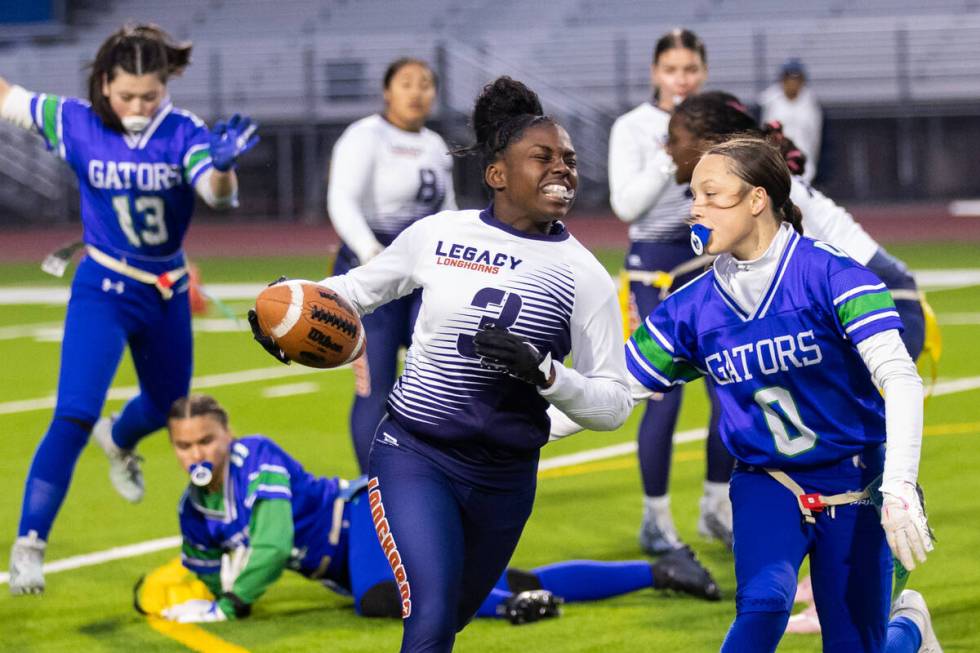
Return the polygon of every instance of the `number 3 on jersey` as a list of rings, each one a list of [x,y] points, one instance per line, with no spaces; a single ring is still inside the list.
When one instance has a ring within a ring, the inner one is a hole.
[[[164,203],[162,198],[155,196],[140,196],[135,198],[133,205],[136,213],[142,214],[145,227],[138,234],[134,224],[129,195],[118,195],[113,198],[112,203],[122,230],[131,244],[136,247],[144,245],[158,245],[167,241],[168,233],[164,217]]]
[[[803,423],[796,404],[788,390],[781,387],[768,387],[755,392],[754,399],[762,409],[767,424],[773,436],[776,449],[781,454],[788,457],[796,456],[812,449],[818,440],[818,435]]]
[[[502,290],[498,288],[481,288],[475,295],[470,305],[482,309],[493,309],[500,307],[497,315],[484,315],[479,322],[478,330],[494,327],[506,329],[515,324],[523,305],[523,301],[518,294]],[[457,336],[457,351],[466,358],[479,358],[475,350],[473,341],[474,335],[462,333]]]

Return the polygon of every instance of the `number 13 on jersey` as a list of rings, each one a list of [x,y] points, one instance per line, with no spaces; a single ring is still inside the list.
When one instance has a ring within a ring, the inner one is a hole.
[[[113,207],[122,230],[131,244],[136,247],[147,245],[158,245],[168,241],[168,233],[164,217],[164,204],[163,199],[157,196],[140,196],[133,198],[131,210],[130,195],[118,195],[112,198]],[[134,214],[142,217],[142,228],[133,221]]]

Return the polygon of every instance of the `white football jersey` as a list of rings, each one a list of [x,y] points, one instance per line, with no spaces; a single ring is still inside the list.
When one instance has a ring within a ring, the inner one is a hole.
[[[365,262],[407,226],[419,218],[442,210],[456,208],[452,176],[452,158],[442,137],[428,128],[415,132],[405,131],[395,126],[376,113],[350,125],[335,144],[330,162],[327,201],[330,218],[341,239]]]
[[[392,418],[421,437],[456,444],[476,444],[514,451],[533,451],[547,443],[549,424],[546,414],[549,401],[584,427],[601,431],[619,427],[632,409],[627,386],[621,319],[614,285],[607,271],[559,222],[551,235],[528,235],[501,222],[488,210],[445,211],[413,223],[379,256],[347,273],[321,281],[348,299],[361,315],[421,286],[422,302],[402,374],[390,396],[387,409]],[[523,337],[542,354],[551,353],[556,376],[553,386],[541,390],[499,371],[482,367],[472,340],[479,329],[495,325]],[[571,353],[574,368],[570,370],[560,364]]]
[[[792,176],[790,199],[800,208],[803,218],[802,222],[805,236],[828,243],[845,252],[860,264],[866,265],[880,248],[879,244],[856,222],[849,212],[815,189],[798,176]]]
[[[610,134],[608,171],[610,192],[610,203],[616,215],[622,220],[630,223],[629,236],[632,241],[685,241],[689,238],[686,220],[689,216],[691,199],[685,194],[687,186],[678,184],[674,176],[675,167],[671,158],[665,150],[670,114],[647,101],[619,117],[614,123]]]

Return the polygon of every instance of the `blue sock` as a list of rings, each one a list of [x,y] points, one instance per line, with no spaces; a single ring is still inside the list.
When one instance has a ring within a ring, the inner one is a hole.
[[[891,620],[888,625],[885,653],[916,653],[922,645],[922,635],[917,625],[910,618],[900,616]]]
[[[77,460],[88,439],[91,427],[77,421],[55,417],[37,448],[27,477],[18,532],[18,536],[24,536],[33,530],[40,539],[47,540],[52,525],[66,495]]]
[[[531,571],[540,579],[542,587],[563,598],[568,602],[598,600],[620,595],[653,586],[653,576],[650,564],[644,561],[608,562],[584,561],[569,561],[537,568]]]
[[[133,449],[141,439],[166,425],[166,415],[160,413],[144,395],[140,394],[128,401],[113,426],[112,439],[115,444],[122,449]]]
[[[721,648],[721,653],[773,653],[783,634],[789,618],[789,612],[748,612],[738,614],[731,626]]]

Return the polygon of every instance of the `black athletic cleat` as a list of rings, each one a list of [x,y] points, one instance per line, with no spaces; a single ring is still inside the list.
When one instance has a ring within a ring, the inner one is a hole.
[[[562,598],[557,596],[546,590],[531,590],[513,594],[503,603],[497,607],[498,614],[509,620],[514,626],[560,616],[560,605],[564,602]]]
[[[667,553],[651,565],[654,578],[654,587],[658,589],[673,590],[685,593],[708,600],[716,601],[721,599],[720,589],[708,570],[697,559],[690,547],[685,545]]]

